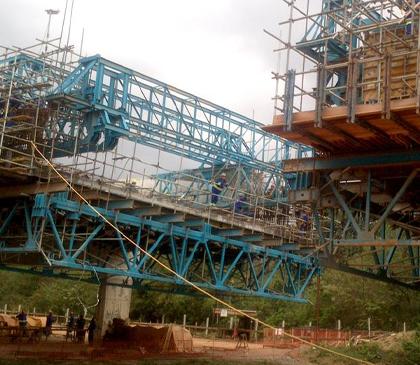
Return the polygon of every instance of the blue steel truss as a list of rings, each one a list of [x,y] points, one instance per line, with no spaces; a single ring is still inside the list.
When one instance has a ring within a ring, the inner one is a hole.
[[[78,142],[77,153],[114,149],[120,137],[197,161],[207,166],[228,161],[272,174],[281,172],[282,159],[300,156],[304,153],[310,153],[311,149],[296,145],[263,131],[260,123],[198,97],[98,56],[81,59],[79,65],[48,97],[49,101],[59,103],[78,113],[80,124],[73,118],[63,118],[58,121],[54,135],[57,149],[73,152],[76,138]]]
[[[208,224],[194,229],[184,226],[166,222],[162,217],[153,219],[140,217],[129,213],[109,210],[99,207],[95,208],[147,252],[171,267],[177,273],[202,288],[229,294],[248,295],[299,302],[305,302],[303,295],[305,289],[319,269],[316,260],[312,257],[303,257],[282,251],[257,246],[247,242],[230,238]],[[56,268],[71,269],[111,275],[130,277],[140,283],[153,281],[168,284],[184,285],[183,281],[161,268],[147,256],[127,242],[118,232],[107,226],[92,208],[85,204],[69,199],[67,192],[50,195],[39,194],[34,197],[20,200],[0,220],[0,252],[5,255],[24,254],[36,254],[41,258],[39,264],[44,266],[48,263]]]

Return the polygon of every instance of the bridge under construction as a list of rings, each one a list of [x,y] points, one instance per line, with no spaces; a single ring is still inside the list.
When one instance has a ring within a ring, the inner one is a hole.
[[[0,268],[100,283],[103,298],[102,315],[128,317],[131,286],[188,293],[191,289],[180,277],[205,290],[224,295],[247,295],[305,303],[304,291],[325,266],[417,289],[420,282],[420,233],[419,189],[420,149],[420,55],[418,6],[407,1],[295,1],[284,1],[290,11],[288,20],[280,23],[281,38],[266,30],[279,43],[280,69],[273,73],[277,83],[273,125],[263,124],[97,55],[82,58],[72,47],[62,47],[59,39],[50,39],[25,49],[2,47],[0,63]],[[161,268],[151,256],[171,268],[172,273]]]

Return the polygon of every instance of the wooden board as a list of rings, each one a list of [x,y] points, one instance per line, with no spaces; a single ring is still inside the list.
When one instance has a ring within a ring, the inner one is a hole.
[[[348,123],[347,109],[345,106],[325,108],[322,114],[323,124],[322,128],[315,127],[315,111],[307,111],[293,114],[292,131],[286,131],[283,115],[275,116],[272,125],[264,127],[264,130],[271,132],[291,141],[312,146],[327,154],[355,152],[368,152],[420,148],[420,117],[416,112],[416,102],[414,98],[394,100],[390,104],[391,118],[386,119],[382,112],[383,107],[381,103],[373,104],[362,104],[356,105],[356,123]]]
[[[407,35],[404,28],[391,28],[381,34],[377,31],[364,33],[365,40],[370,44],[375,45],[382,50],[384,55],[381,60],[373,62],[364,63],[361,70],[362,81],[367,84],[361,88],[363,103],[379,102],[383,102],[385,85],[384,78],[386,67],[386,58],[389,57],[390,66],[390,80],[389,84],[390,99],[393,100],[414,97],[416,92],[417,52],[417,35]],[[367,48],[364,52],[364,58],[373,58],[378,55],[372,48]]]

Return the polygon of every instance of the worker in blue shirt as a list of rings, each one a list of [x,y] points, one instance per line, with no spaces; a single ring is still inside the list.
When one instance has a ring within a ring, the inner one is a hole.
[[[228,185],[226,179],[226,174],[222,173],[219,178],[215,181],[212,187],[211,196],[211,203],[212,205],[216,205],[219,199],[219,197],[221,193]]]
[[[242,215],[245,211],[245,207],[246,201],[244,194],[239,194],[238,198],[235,203],[234,206],[234,213],[242,213]]]

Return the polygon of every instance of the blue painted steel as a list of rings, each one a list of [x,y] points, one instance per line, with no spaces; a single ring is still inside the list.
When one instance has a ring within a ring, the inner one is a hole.
[[[233,294],[247,295],[300,302],[306,302],[302,294],[315,273],[319,270],[316,259],[309,257],[303,257],[287,252],[254,245],[248,242],[224,236],[207,224],[197,230],[179,225],[167,223],[126,213],[94,207],[152,255],[158,257],[180,275],[203,288]],[[119,234],[107,226],[92,208],[87,205],[68,199],[66,192],[48,196],[41,194],[32,199],[20,200],[10,211],[1,225],[1,230],[11,236],[12,222],[21,227],[28,237],[36,237],[35,252],[43,250],[54,268],[73,269],[113,275],[128,276],[140,281],[152,281],[170,284],[185,285],[180,279],[154,265],[149,257],[142,254]],[[34,249],[23,245],[17,245],[14,239],[6,239],[1,243],[0,252],[5,254],[34,252]],[[18,221],[23,211],[32,221],[32,226]],[[39,233],[40,229],[37,222],[44,220],[42,242]],[[145,236],[154,236],[153,242],[146,242]],[[109,257],[112,253],[113,261],[107,261],[104,257]],[[111,237],[115,238],[111,242],[101,241]],[[100,249],[108,253],[108,255],[99,255]],[[206,272],[205,277],[200,276],[202,272]]]
[[[78,67],[49,96],[49,101],[58,101],[72,109],[80,112],[86,132],[84,138],[79,138],[78,153],[108,150],[114,147],[121,137],[194,160],[208,166],[228,161],[270,173],[279,173],[287,150],[290,156],[290,149],[297,149],[296,145],[263,131],[262,124],[222,107],[132,70],[107,60],[98,55],[82,59]],[[56,140],[56,147],[73,153],[75,137],[80,135],[80,131],[71,127],[76,121],[69,119],[58,122],[64,124],[58,129],[66,134],[66,142],[60,145]],[[57,141],[63,140],[58,136]]]

